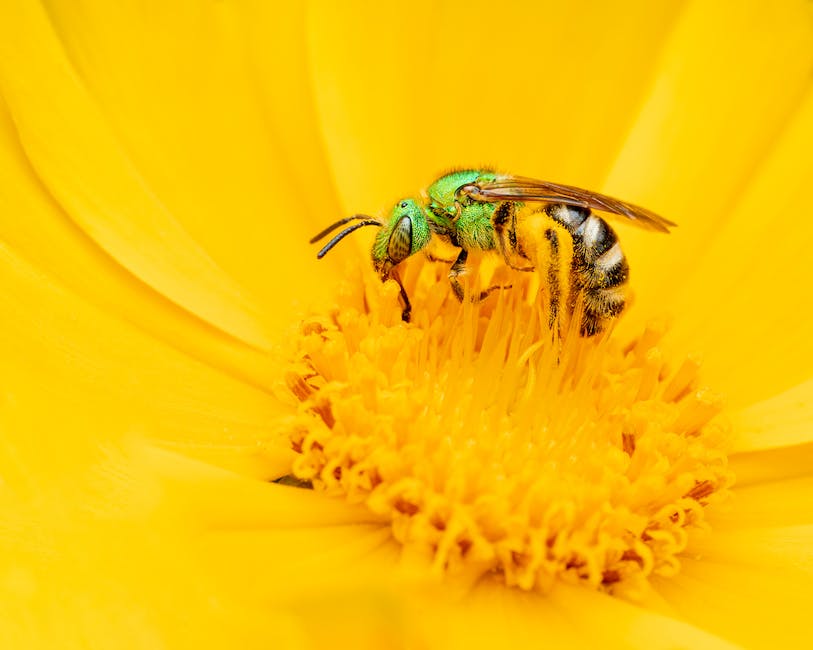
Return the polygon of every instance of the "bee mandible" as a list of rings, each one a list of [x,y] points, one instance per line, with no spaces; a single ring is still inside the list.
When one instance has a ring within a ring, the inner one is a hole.
[[[384,282],[391,278],[398,283],[403,304],[402,319],[409,322],[412,307],[396,267],[407,258],[427,248],[433,235],[460,249],[448,275],[454,295],[462,301],[466,294],[458,278],[466,273],[469,251],[493,251],[502,255],[507,265],[519,271],[535,271],[523,241],[518,235],[518,224],[532,215],[544,216],[543,236],[547,246],[547,286],[551,322],[555,321],[562,307],[573,313],[579,303],[581,307],[580,334],[591,336],[603,330],[607,323],[623,311],[626,299],[625,289],[629,276],[629,266],[615,232],[595,211],[623,218],[639,227],[666,233],[674,223],[646,209],[605,195],[571,186],[480,169],[452,171],[438,178],[418,197],[407,197],[396,202],[386,220],[358,214],[339,220],[311,239],[314,244],[344,224],[350,224],[329,240],[317,254],[320,259],[349,234],[365,226],[379,226],[371,252],[373,267]],[[473,300],[482,300],[499,285],[480,292]]]

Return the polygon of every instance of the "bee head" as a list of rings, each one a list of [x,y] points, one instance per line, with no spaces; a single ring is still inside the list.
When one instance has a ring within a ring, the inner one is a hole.
[[[416,200],[408,198],[396,203],[386,224],[382,226],[375,238],[372,250],[372,259],[375,270],[384,281],[389,277],[391,269],[405,259],[423,249],[429,242],[431,234],[423,208]]]

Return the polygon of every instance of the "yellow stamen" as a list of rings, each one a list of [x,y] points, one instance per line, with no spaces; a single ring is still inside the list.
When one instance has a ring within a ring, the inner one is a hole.
[[[662,344],[665,325],[649,325],[640,336],[622,346],[608,335],[586,339],[564,324],[560,341],[550,331],[544,298],[537,298],[534,274],[512,277],[513,290],[498,292],[479,304],[456,302],[438,266],[410,265],[405,281],[414,305],[412,324],[402,324],[395,283],[380,284],[372,274],[347,282],[329,315],[306,320],[300,328],[287,384],[301,405],[289,433],[298,456],[291,473],[329,494],[363,503],[390,522],[394,538],[411,553],[424,555],[438,572],[493,572],[513,587],[542,590],[557,578],[613,590],[653,574],[672,575],[691,531],[702,524],[704,506],[721,496],[730,480],[723,448],[727,437],[719,397],[699,386],[699,362],[694,356],[674,364]]]

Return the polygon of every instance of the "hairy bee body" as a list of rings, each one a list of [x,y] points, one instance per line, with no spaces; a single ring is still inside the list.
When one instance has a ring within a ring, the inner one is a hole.
[[[580,335],[591,336],[600,332],[624,310],[630,268],[614,230],[595,211],[620,216],[644,228],[664,232],[675,224],[643,208],[600,194],[565,185],[497,173],[492,170],[458,170],[441,176],[418,197],[405,198],[395,204],[387,222],[358,214],[337,222],[312,239],[316,241],[347,222],[359,221],[332,238],[319,253],[320,258],[346,235],[363,226],[376,225],[380,227],[372,249],[372,264],[383,280],[393,278],[399,284],[404,305],[403,320],[409,321],[411,305],[395,268],[401,261],[425,248],[435,236],[461,249],[448,273],[453,293],[462,301],[466,293],[458,278],[465,273],[468,254],[471,250],[495,251],[501,254],[508,266],[519,271],[537,271],[544,280],[552,327],[558,327],[562,316],[578,315]],[[494,286],[471,298],[482,301],[493,289],[507,288]]]
[[[629,278],[629,265],[616,234],[607,222],[589,209],[561,204],[550,204],[541,209],[537,205],[527,206],[517,202],[506,202],[497,206],[493,222],[497,247],[510,265],[516,267],[511,261],[517,259],[532,262],[525,248],[529,237],[518,232],[518,225],[532,220],[544,248],[536,254],[533,263],[545,280],[551,327],[557,326],[561,316],[579,314],[581,335],[591,336],[600,332],[623,311],[626,303],[626,288]]]
[[[541,207],[536,203],[524,203],[520,201],[481,204],[476,212],[471,210],[469,205],[462,205],[454,230],[436,228],[433,233],[466,251],[474,250],[497,251],[513,269],[541,272],[545,281],[551,327],[558,327],[561,315],[572,316],[577,312],[580,319],[580,334],[589,337],[600,332],[623,311],[626,301],[626,286],[629,276],[629,266],[615,232],[606,221],[587,208],[555,203]],[[531,220],[543,239],[547,250],[539,251],[533,261],[525,250],[529,237],[520,235],[520,226]],[[462,289],[453,282],[455,293],[462,299]]]

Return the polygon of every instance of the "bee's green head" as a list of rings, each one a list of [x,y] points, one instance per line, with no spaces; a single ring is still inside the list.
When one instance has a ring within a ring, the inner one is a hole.
[[[372,260],[375,269],[383,279],[387,279],[392,268],[408,257],[418,252],[427,246],[431,238],[431,234],[424,209],[415,199],[405,198],[396,203],[387,222],[379,231],[375,239],[372,250]]]
[[[328,241],[317,254],[317,258],[322,258],[349,234],[364,226],[379,226],[379,231],[374,242],[372,252],[373,267],[383,280],[389,279],[391,269],[409,256],[423,249],[429,242],[431,234],[424,210],[415,199],[407,198],[396,203],[388,220],[384,222],[366,215],[358,214],[340,220],[332,224],[311,239],[310,243],[315,243],[333,232],[339,227],[352,222]]]

